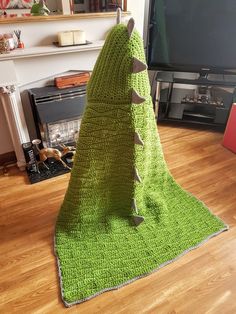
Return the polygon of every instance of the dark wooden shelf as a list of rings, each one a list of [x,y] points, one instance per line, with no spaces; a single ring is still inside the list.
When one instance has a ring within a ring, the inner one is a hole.
[[[165,118],[157,118],[158,123],[166,122],[170,123],[171,122],[183,124],[188,124],[192,125],[194,124],[203,126],[212,127],[222,130],[226,129],[225,128],[225,126],[221,124],[217,123],[206,122],[198,121],[190,119],[182,119]]]
[[[199,76],[198,78],[194,78],[195,75],[196,77],[196,73],[186,73],[186,76],[189,75],[189,78],[182,78],[178,73],[165,71],[167,72],[158,72],[156,76],[156,81],[166,83],[186,84],[193,85],[207,85],[224,86],[235,87],[236,85],[236,75],[226,74],[227,75],[217,74],[209,74],[208,78],[203,77]]]
[[[187,123],[192,124],[199,124],[224,129],[226,125],[228,117],[234,97],[236,82],[236,76],[227,76],[228,80],[227,81],[226,76],[215,76],[215,80],[202,77],[196,78],[196,73],[189,74],[189,78],[181,78],[183,74],[167,72],[159,72],[156,77],[156,81],[160,83],[165,83],[165,88],[160,88],[160,92],[158,106],[158,121]],[[203,93],[201,89],[197,90],[197,86],[201,86],[203,87],[208,86],[206,91]],[[202,97],[203,95],[208,101],[198,102],[197,99]],[[195,101],[185,101],[188,97],[191,99],[195,99]],[[178,84],[183,86],[175,86]],[[212,103],[214,100],[215,104]]]

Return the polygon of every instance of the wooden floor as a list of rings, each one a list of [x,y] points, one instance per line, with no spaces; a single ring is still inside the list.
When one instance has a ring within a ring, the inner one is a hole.
[[[44,313],[174,313],[218,313],[223,314],[236,313],[236,155],[221,146],[222,134],[204,130],[194,130],[173,126],[160,126],[159,129],[165,156],[170,169],[179,184],[205,202],[210,209],[224,220],[230,226],[230,230],[210,240],[206,244],[182,257],[177,261],[148,276],[118,290],[105,293],[91,300],[68,309],[64,308],[60,298],[57,272],[55,260],[53,253],[53,237],[55,220],[67,186],[69,174],[34,185],[29,184],[25,173],[21,173],[14,167],[7,176],[0,175],[0,212],[1,216],[0,229],[0,313]]]

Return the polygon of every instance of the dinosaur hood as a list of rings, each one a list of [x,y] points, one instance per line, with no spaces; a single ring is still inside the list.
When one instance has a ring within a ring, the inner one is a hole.
[[[123,103],[131,103],[131,96],[132,92],[131,87],[137,88],[137,93],[141,86],[145,85],[147,87],[142,91],[147,97],[150,93],[150,90],[148,82],[148,76],[147,71],[142,71],[146,69],[144,52],[142,39],[137,31],[133,27],[135,26],[132,18],[128,24],[129,25],[119,24],[112,28],[107,38],[103,48],[99,56],[92,74],[87,90],[88,100],[91,101],[105,101],[112,104]],[[133,76],[134,71],[140,71],[140,75]]]

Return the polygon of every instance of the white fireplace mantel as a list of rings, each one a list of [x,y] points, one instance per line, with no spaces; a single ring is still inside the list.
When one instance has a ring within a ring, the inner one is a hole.
[[[102,48],[104,41],[100,40],[84,46],[67,47],[59,48],[53,45],[47,46],[30,47],[26,49],[13,51],[11,53],[0,55],[0,99],[2,103],[10,133],[14,149],[17,159],[17,165],[21,170],[25,170],[25,161],[22,144],[30,141],[30,138],[23,109],[21,93],[31,85],[50,76],[56,76],[60,73],[72,70],[91,70],[96,60],[99,50]]]
[[[101,49],[104,43],[104,40],[99,40],[86,45],[71,46],[63,47],[58,47],[54,45],[38,46],[31,47],[23,49],[17,49],[5,54],[0,54],[0,61],[12,60],[26,58],[30,58],[42,56],[46,56],[64,54],[82,52],[97,50]]]

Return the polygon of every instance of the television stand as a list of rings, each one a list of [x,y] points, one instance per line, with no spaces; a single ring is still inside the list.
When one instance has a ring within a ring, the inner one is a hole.
[[[225,128],[233,100],[236,84],[236,75],[215,75],[203,73],[200,74],[194,73],[158,72],[156,76],[157,87],[156,91],[155,112],[158,121],[177,122],[182,122],[194,124],[200,124],[217,127],[223,129]]]

